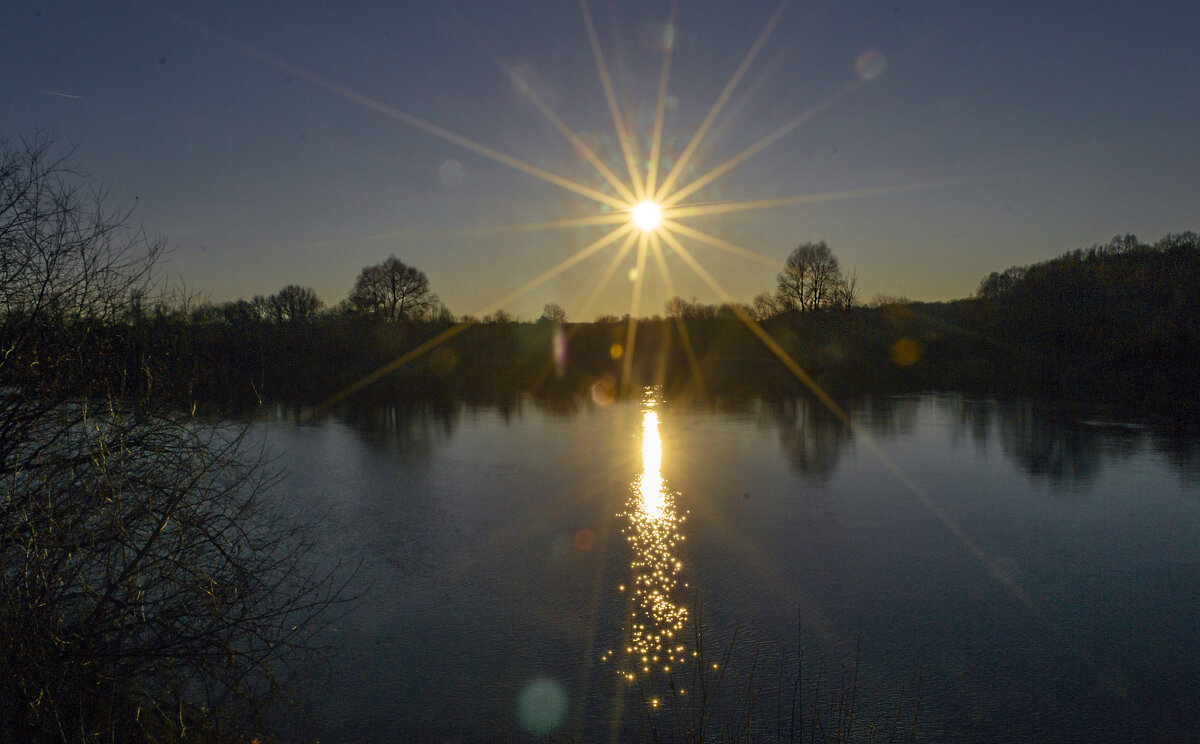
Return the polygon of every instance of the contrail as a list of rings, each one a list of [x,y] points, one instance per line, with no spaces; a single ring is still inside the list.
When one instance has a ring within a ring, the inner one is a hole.
[[[51,91],[43,91],[47,95],[71,99],[82,99],[83,96],[67,93]]]

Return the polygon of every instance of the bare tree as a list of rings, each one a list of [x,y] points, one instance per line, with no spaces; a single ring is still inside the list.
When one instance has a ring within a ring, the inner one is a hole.
[[[435,306],[438,301],[437,297],[430,291],[428,279],[421,271],[402,262],[393,255],[381,263],[364,268],[358,277],[349,299],[361,313],[369,313],[390,321],[419,319],[427,310]]]
[[[856,269],[848,275],[841,276],[834,287],[832,295],[831,305],[839,309],[849,309],[858,304],[859,298],[857,283],[857,273]]]
[[[784,268],[778,275],[778,298],[789,308],[804,311],[809,311],[834,304],[838,285],[843,280],[838,262],[825,241],[803,243],[791,252],[785,262]]]
[[[298,658],[291,653],[315,647],[322,614],[339,596],[331,574],[313,570],[303,530],[279,517],[267,490],[278,478],[242,430],[205,424],[128,386],[130,319],[141,318],[161,242],[128,225],[128,213],[104,208],[104,194],[88,188],[46,135],[18,142],[0,141],[0,441],[0,626],[6,670],[0,677],[0,741],[156,741],[240,737]],[[153,359],[135,358],[147,378],[156,374]]]
[[[278,323],[311,320],[324,305],[313,289],[297,285],[288,285],[275,294],[265,300],[273,320]]]
[[[545,305],[542,313],[537,322],[552,323],[565,323],[567,319],[566,311],[562,307],[556,303],[549,303]]]
[[[667,318],[681,318],[687,316],[690,305],[689,302],[678,296],[674,296],[667,301],[664,306],[664,312]]]
[[[4,572],[0,592],[0,625],[10,670],[0,685],[0,740],[50,741],[58,728],[99,732],[103,740],[124,741],[182,738],[185,730],[218,738],[251,731],[282,682],[316,649],[322,609],[337,601],[339,588],[331,573],[311,572],[313,543],[278,511],[267,492],[277,477],[244,438],[244,430],[211,427],[182,414],[150,414],[108,402],[98,409],[80,402],[70,414],[43,417],[17,472],[0,480]]]
[[[431,305],[425,312],[426,318],[434,322],[446,324],[450,324],[455,323],[455,317],[452,311],[442,302],[438,300]]]
[[[767,292],[762,292],[753,299],[751,309],[751,317],[760,322],[768,319],[782,312],[786,307],[784,303],[780,300],[778,296]]]

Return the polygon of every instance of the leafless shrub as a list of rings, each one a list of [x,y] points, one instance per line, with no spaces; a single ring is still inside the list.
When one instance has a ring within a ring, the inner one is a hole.
[[[208,424],[151,398],[148,385],[128,390],[124,379],[131,359],[151,369],[128,347],[164,244],[128,224],[129,213],[105,209],[103,192],[88,188],[45,134],[28,141],[0,141],[0,661],[0,741],[240,741],[266,724],[273,697],[295,668],[322,647],[320,631],[343,589],[332,570],[318,570],[313,544],[267,493],[280,475],[240,427]]]

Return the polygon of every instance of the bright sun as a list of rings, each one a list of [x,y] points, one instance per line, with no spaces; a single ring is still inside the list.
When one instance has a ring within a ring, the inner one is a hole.
[[[647,200],[642,202],[633,208],[631,214],[633,223],[642,230],[648,232],[659,226],[662,221],[662,210],[659,205],[651,201]]]

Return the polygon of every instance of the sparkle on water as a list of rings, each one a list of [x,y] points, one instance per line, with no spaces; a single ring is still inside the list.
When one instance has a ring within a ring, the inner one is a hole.
[[[686,648],[679,640],[687,625],[688,610],[675,600],[683,565],[676,554],[678,543],[684,539],[679,529],[686,516],[677,513],[673,495],[667,487],[661,473],[662,447],[654,394],[647,394],[643,415],[642,472],[632,485],[630,498],[623,516],[627,521],[624,531],[633,553],[629,591],[631,607],[627,642],[623,661],[616,671],[628,680],[656,669],[669,674],[672,665],[683,663]]]

